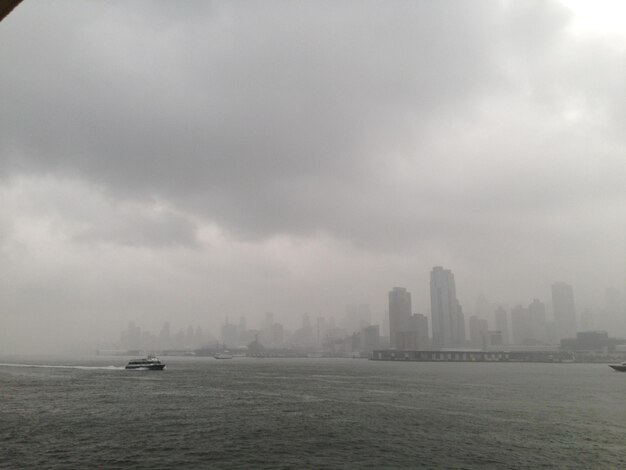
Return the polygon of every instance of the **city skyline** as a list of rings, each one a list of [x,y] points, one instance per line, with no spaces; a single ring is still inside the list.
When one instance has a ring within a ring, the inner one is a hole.
[[[456,284],[453,271],[436,265],[431,271],[431,310],[425,315],[413,311],[410,291],[403,287],[393,287],[388,293],[388,308],[386,316],[379,323],[373,322],[369,304],[347,304],[343,317],[302,315],[300,326],[293,329],[286,328],[272,312],[266,312],[263,320],[250,329],[247,316],[240,316],[237,322],[232,322],[226,316],[215,336],[198,326],[179,329],[177,333],[170,332],[170,322],[165,322],[158,337],[148,330],[142,330],[131,320],[118,343],[108,343],[109,348],[125,350],[174,350],[189,351],[206,348],[224,347],[245,348],[254,342],[270,349],[281,349],[353,353],[371,353],[374,348],[383,347],[400,350],[478,349],[485,350],[496,348],[559,348],[562,340],[572,341],[581,333],[608,331],[612,317],[626,315],[626,307],[616,289],[606,289],[606,307],[596,315],[588,310],[576,317],[573,286],[563,282],[552,282],[551,291],[556,308],[550,313],[542,301],[536,298],[526,304],[519,303],[509,308],[499,304],[490,303],[483,294],[479,295],[469,315],[464,315],[462,306],[456,297]],[[626,339],[626,331],[612,330],[612,337]],[[389,335],[380,334],[387,326]]]

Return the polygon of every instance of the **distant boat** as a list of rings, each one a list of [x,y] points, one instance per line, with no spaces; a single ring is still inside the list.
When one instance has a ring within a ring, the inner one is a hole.
[[[139,359],[134,359],[128,362],[124,369],[141,370],[164,370],[165,366],[158,358],[152,355],[150,355],[145,358]]]
[[[233,356],[227,351],[223,351],[218,353],[213,357],[216,359],[233,359]]]
[[[616,371],[622,372],[626,372],[626,362],[622,362],[621,364],[609,364],[609,368],[610,367]]]

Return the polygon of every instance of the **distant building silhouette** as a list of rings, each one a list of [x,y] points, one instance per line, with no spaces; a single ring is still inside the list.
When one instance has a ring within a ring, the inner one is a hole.
[[[454,276],[451,271],[440,267],[434,267],[431,272],[430,287],[431,309],[431,315],[433,334],[433,347],[440,348],[456,347],[464,345],[465,340],[465,325],[464,318],[461,307],[456,296],[456,290]]]
[[[501,331],[497,330],[493,331],[489,331],[488,334],[488,346],[501,346],[504,344],[503,341],[503,336]]]
[[[575,338],[577,331],[577,325],[573,289],[571,285],[561,282],[557,282],[552,285],[552,297],[555,321],[557,325],[557,329],[560,339],[569,338]]]
[[[417,313],[412,316],[410,320],[410,330],[416,332],[416,349],[425,349],[429,348],[430,344],[429,335],[429,324],[428,317],[422,314]]]
[[[221,330],[221,337],[222,343],[232,348],[239,346],[238,329],[237,325],[230,324],[226,318],[226,323],[222,325]]]
[[[534,299],[528,308],[528,318],[530,329],[530,338],[534,341],[540,344],[545,344],[548,342],[547,327],[546,312],[545,305],[537,299]]]
[[[578,332],[575,338],[566,338],[561,340],[561,348],[565,350],[581,352],[597,352],[605,354],[615,351],[615,347],[620,342],[612,337],[611,339],[606,331],[589,331],[585,332]]]
[[[474,314],[481,319],[488,319],[492,317],[494,310],[494,305],[490,304],[484,294],[480,294],[477,299],[474,306]]]
[[[508,315],[507,311],[502,306],[498,306],[494,313],[495,326],[495,330],[501,332],[501,338],[502,344],[510,344],[509,324]]]
[[[411,295],[404,287],[394,287],[389,293],[389,320],[390,342],[392,348],[399,348],[400,336],[403,332],[408,331],[409,323],[411,315]]]
[[[474,348],[486,349],[490,342],[489,337],[488,321],[486,319],[480,318],[476,315],[472,315],[469,320],[469,334],[471,346]]]
[[[376,349],[380,348],[380,330],[378,325],[369,325],[371,326],[366,326],[361,329],[361,350],[366,353],[370,354]]]
[[[409,318],[405,329],[396,334],[396,345],[397,349],[410,350],[425,350],[429,348],[428,323],[428,319],[425,315],[419,314],[414,314]]]
[[[546,326],[546,330],[547,340],[548,344],[555,345],[559,344],[559,338],[557,332],[556,322],[554,321],[549,321]]]
[[[531,328],[528,313],[528,309],[523,307],[522,305],[516,305],[511,311],[511,320],[513,344],[518,345],[528,344],[531,343]]]

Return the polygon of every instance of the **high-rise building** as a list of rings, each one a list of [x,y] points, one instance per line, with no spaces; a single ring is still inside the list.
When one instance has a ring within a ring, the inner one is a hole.
[[[422,314],[416,313],[411,318],[411,329],[416,332],[416,349],[427,349],[430,343],[429,338],[429,332],[428,317]]]
[[[390,342],[392,348],[399,348],[398,337],[402,332],[407,331],[411,314],[411,295],[404,287],[394,287],[389,293],[389,320]]]
[[[503,339],[502,332],[498,330],[494,330],[496,331],[489,331],[488,334],[488,346],[501,346],[505,343],[503,343]]]
[[[480,294],[477,299],[474,306],[474,315],[482,319],[487,319],[491,318],[494,311],[493,305],[489,303],[484,294]]]
[[[437,348],[457,347],[463,345],[465,341],[465,322],[461,307],[456,296],[456,290],[454,276],[451,271],[440,267],[434,267],[431,272],[430,286],[431,308],[431,317],[433,333],[433,346]]]
[[[502,344],[510,344],[509,324],[507,311],[505,310],[503,306],[498,306],[494,313],[495,326],[495,330],[501,332],[502,338]]]
[[[576,338],[577,326],[573,289],[571,285],[561,282],[557,282],[552,285],[552,297],[554,312],[554,316],[557,326],[558,334],[560,339],[569,338]]]
[[[554,321],[548,321],[546,326],[547,342],[548,344],[553,345],[558,345],[560,342],[557,332],[556,322]]]
[[[528,319],[530,330],[530,338],[535,342],[543,344],[548,343],[546,312],[545,305],[537,299],[534,299],[528,308]]]
[[[221,330],[221,338],[223,345],[231,348],[235,348],[239,345],[238,330],[237,325],[231,324],[228,322],[228,318],[226,318],[226,322],[222,325]]]
[[[361,351],[371,354],[372,351],[379,348],[380,338],[380,333],[378,325],[372,325],[363,327],[360,334],[361,336]]]
[[[413,314],[408,320],[408,324],[404,330],[396,334],[396,348],[406,350],[426,350],[429,346],[428,323],[428,319],[425,315],[419,314]]]
[[[488,322],[486,319],[480,318],[476,315],[472,315],[469,320],[469,333],[471,346],[475,348],[486,349],[489,344],[489,335]]]
[[[528,309],[520,305],[518,305],[511,310],[511,320],[513,344],[519,345],[532,343],[531,338],[531,329],[528,314]]]

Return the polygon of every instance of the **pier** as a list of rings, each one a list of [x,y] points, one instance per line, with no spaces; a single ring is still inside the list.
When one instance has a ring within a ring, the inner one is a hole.
[[[482,351],[460,350],[441,350],[433,351],[411,350],[399,350],[387,349],[385,350],[376,350],[372,352],[371,360],[383,361],[407,361],[430,362],[529,362],[550,363],[573,362],[575,359],[574,353],[567,351]]]

